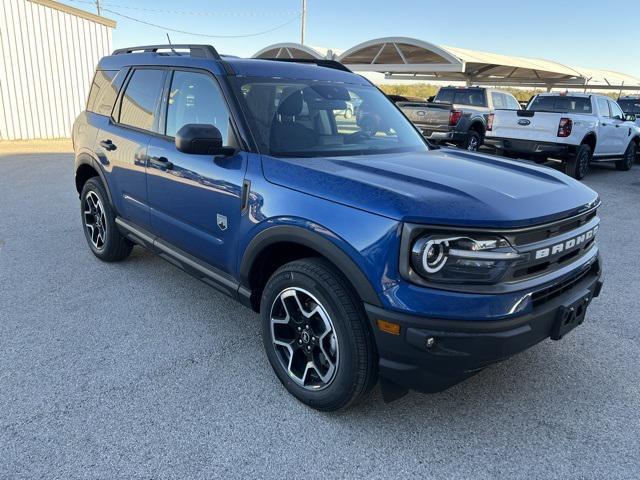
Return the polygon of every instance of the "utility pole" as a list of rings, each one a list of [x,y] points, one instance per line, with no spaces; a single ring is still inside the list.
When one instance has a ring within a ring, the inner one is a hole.
[[[307,0],[302,0],[302,5],[301,26],[301,44],[304,44],[305,40],[306,21],[307,7]]]
[[[96,7],[97,11],[97,15],[101,15],[101,13],[100,0],[95,0]]]

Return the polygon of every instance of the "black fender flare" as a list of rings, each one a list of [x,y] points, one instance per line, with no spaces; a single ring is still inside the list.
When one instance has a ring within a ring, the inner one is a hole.
[[[93,168],[98,174],[108,195],[108,199],[112,207],[116,208],[115,207],[110,190],[109,185],[107,181],[103,170],[98,160],[93,157],[87,153],[80,153],[75,160],[74,175],[77,175],[78,169],[83,165],[87,165]],[[82,192],[78,192],[79,194]]]
[[[251,269],[255,261],[263,250],[271,245],[281,242],[297,243],[317,251],[335,265],[345,276],[355,289],[362,301],[376,306],[383,307],[378,295],[366,276],[355,262],[348,255],[332,242],[320,235],[302,227],[290,225],[277,225],[265,229],[260,232],[250,241],[245,250],[242,258],[240,270],[240,280],[241,284],[249,287],[249,280]]]
[[[468,132],[475,129],[474,128],[475,125],[479,125],[481,128],[481,134],[484,138],[484,136],[486,132],[486,122],[483,116],[476,116],[472,118],[471,117],[467,131]]]
[[[597,134],[595,131],[591,131],[587,133],[586,133],[582,139],[579,145],[582,145],[588,137],[592,137],[595,139],[595,143],[597,146],[598,139]],[[594,150],[595,152],[595,147]]]

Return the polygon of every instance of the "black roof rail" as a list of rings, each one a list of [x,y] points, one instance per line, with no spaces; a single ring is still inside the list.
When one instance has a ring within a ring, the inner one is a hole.
[[[261,60],[278,61],[294,63],[304,63],[313,64],[324,67],[343,71],[353,73],[352,71],[343,64],[339,62],[334,60],[320,59],[311,59],[289,58],[257,58]]]
[[[210,58],[218,60],[221,60],[221,57],[215,48],[211,45],[197,44],[160,44],[158,45],[153,45],[129,47],[114,50],[113,55],[137,53],[155,53],[159,50],[167,50],[171,51],[184,50],[189,50],[190,56],[200,58]]]
[[[221,62],[226,73],[230,75],[235,73],[229,64],[223,60],[221,56],[213,46],[204,44],[159,44],[157,45],[137,46],[118,49],[114,50],[112,55],[117,55],[139,53],[156,53],[160,50],[168,50],[178,55],[183,54],[177,50],[188,50],[191,58],[204,58],[217,60]]]

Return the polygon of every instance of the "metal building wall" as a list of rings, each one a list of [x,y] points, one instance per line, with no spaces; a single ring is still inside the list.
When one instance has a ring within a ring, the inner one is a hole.
[[[100,58],[111,51],[112,33],[115,22],[47,0],[0,0],[0,139],[4,140],[70,137],[72,124],[75,118],[84,108],[95,67]]]

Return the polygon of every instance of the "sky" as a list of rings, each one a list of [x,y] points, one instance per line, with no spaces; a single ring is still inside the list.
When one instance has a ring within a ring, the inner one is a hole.
[[[400,36],[413,37],[433,43],[510,55],[542,58],[570,65],[618,71],[640,77],[640,36],[637,29],[640,16],[640,0],[487,0],[483,2],[464,0],[437,1],[433,0],[307,0],[306,45],[344,50],[360,42],[384,36]],[[265,46],[278,42],[300,42],[301,0],[100,0],[103,7],[102,15],[118,21],[113,36],[113,48],[166,42],[166,30],[131,20],[124,16],[178,30],[214,36],[252,35],[242,38],[216,38],[168,32],[173,43],[210,43],[223,53],[248,57]],[[75,7],[96,13],[93,0],[57,0]],[[258,35],[254,35],[283,25],[280,29]]]

